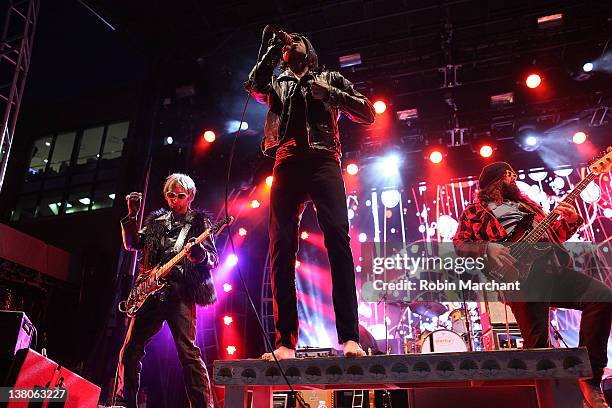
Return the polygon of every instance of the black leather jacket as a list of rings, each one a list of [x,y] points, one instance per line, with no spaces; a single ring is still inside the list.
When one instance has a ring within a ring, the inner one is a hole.
[[[321,80],[329,84],[329,97],[325,100],[317,100],[310,97],[306,98],[307,135],[309,147],[316,149],[324,149],[332,152],[338,160],[341,155],[339,135],[337,122],[341,112],[357,123],[370,124],[374,122],[375,116],[373,106],[367,98],[354,89],[353,84],[336,71],[326,71],[310,72],[305,75],[310,75],[312,80]],[[293,73],[289,70],[284,71],[280,76],[274,76],[273,71],[280,59],[282,44],[271,44],[261,60],[252,70],[245,86],[258,102],[269,105],[261,147],[264,154],[271,157],[275,157],[277,149],[285,136],[289,115],[289,98],[299,81]]]

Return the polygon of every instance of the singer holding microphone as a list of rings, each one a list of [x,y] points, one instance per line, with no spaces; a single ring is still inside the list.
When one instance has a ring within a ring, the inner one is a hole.
[[[366,354],[359,345],[357,303],[354,266],[350,243],[345,189],[340,162],[341,153],[337,119],[341,112],[356,123],[369,124],[374,122],[374,110],[368,99],[354,89],[353,85],[338,72],[320,69],[316,52],[308,38],[300,34],[289,34],[266,26],[262,40],[265,51],[251,72],[245,86],[258,102],[269,106],[262,143],[263,154],[275,159],[270,199],[269,229],[271,270],[276,336],[274,353],[279,360],[294,358],[298,337],[298,312],[295,279],[295,264],[298,247],[299,222],[307,199],[312,200],[323,235],[331,268],[332,295],[338,339],[343,348],[345,356],[362,356]],[[277,76],[273,72],[280,61],[283,72]],[[261,359],[273,361],[272,353],[265,353]]]

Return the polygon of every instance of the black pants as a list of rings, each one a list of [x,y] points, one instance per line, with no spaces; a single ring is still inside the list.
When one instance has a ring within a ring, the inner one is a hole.
[[[274,180],[271,188],[269,229],[272,289],[276,331],[276,347],[283,346],[295,349],[298,336],[298,314],[295,275],[295,264],[298,247],[298,228],[305,201],[310,197],[315,206],[318,223],[323,233],[331,269],[332,295],[338,337],[340,344],[350,340],[359,341],[357,303],[354,266],[350,243],[345,189],[340,164],[331,158],[297,158],[293,157],[276,164],[273,172]]]
[[[187,304],[178,299],[177,295],[173,294],[163,301],[156,298],[149,299],[135,318],[131,321],[124,344],[120,353],[118,396],[130,408],[136,408],[140,377],[142,366],[141,361],[145,354],[145,348],[152,338],[162,327],[165,320],[172,334],[183,371],[183,375],[187,393],[191,406],[199,408],[209,408],[213,407],[210,382],[206,368],[201,358],[200,349],[195,345],[196,331],[196,304]]]
[[[585,275],[566,268],[559,274],[541,274],[533,279],[529,279],[525,284],[537,288],[549,288],[550,293],[544,295],[550,298],[550,302],[508,302],[518,322],[524,342],[524,348],[548,348],[549,316],[549,306],[556,307],[581,310],[582,314],[579,336],[579,346],[586,346],[593,372],[592,382],[598,386],[607,363],[607,345],[612,319],[612,297],[610,289],[601,282]]]

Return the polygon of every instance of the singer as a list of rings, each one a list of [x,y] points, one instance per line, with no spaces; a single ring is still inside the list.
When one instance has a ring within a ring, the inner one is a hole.
[[[332,297],[336,320],[337,335],[346,356],[361,356],[366,355],[359,344],[359,336],[354,264],[351,252],[345,190],[340,163],[341,152],[337,120],[341,112],[356,123],[369,124],[374,123],[374,110],[368,99],[354,89],[353,85],[338,72],[319,69],[317,54],[310,41],[303,35],[275,30],[267,26],[262,39],[267,48],[251,72],[245,86],[258,102],[269,106],[262,143],[263,154],[275,158],[271,191],[269,229],[271,269],[276,336],[274,353],[279,360],[294,358],[298,335],[298,315],[295,278],[295,266],[300,218],[308,198],[313,202],[319,224],[322,230],[331,268]],[[282,57],[282,73],[276,76],[273,72]],[[272,353],[265,353],[261,359],[273,361]]]

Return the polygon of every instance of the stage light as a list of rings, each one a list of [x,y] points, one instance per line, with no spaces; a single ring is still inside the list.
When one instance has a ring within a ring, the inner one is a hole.
[[[302,263],[298,260],[296,260],[295,263],[295,268],[299,268],[299,267],[301,264]]]
[[[395,153],[390,153],[385,156],[380,162],[380,169],[384,177],[399,177],[399,169],[401,161],[399,154]]]
[[[227,265],[231,267],[235,266],[238,262],[238,258],[237,255],[233,254],[231,254],[227,257],[226,261]]]
[[[226,350],[229,355],[234,355],[237,350],[238,349],[235,346],[231,345],[228,346],[227,346]]]
[[[354,175],[358,173],[359,169],[358,165],[353,163],[349,163],[351,164],[348,164],[346,170],[349,175]]]
[[[233,322],[233,318],[231,316],[227,316],[227,315],[223,317],[223,321],[226,326],[228,326]]]
[[[534,125],[527,124],[520,127],[515,141],[522,149],[529,152],[534,151],[540,147],[541,143],[541,136]]]
[[[367,240],[367,235],[364,233],[360,233],[358,236],[359,241],[363,243],[364,242]]]
[[[216,136],[215,132],[211,130],[208,130],[203,133],[203,137],[206,142],[211,143],[215,141],[216,137]]]
[[[532,135],[525,137],[525,142],[527,146],[533,147],[537,145],[538,141],[537,137]]]
[[[224,283],[223,286],[223,288],[224,292],[228,293],[233,289],[232,285],[228,283]]]
[[[582,144],[586,141],[587,137],[587,135],[585,132],[579,131],[575,133],[574,134],[572,138],[572,139],[575,144]]]
[[[534,89],[538,87],[541,83],[542,82],[542,78],[537,74],[534,73],[529,75],[528,76],[525,81],[526,86],[532,89]]]
[[[429,158],[432,163],[437,164],[441,163],[443,159],[443,153],[438,150],[434,150],[429,154]]]
[[[244,121],[241,123],[240,121],[236,120],[230,120],[226,122],[225,126],[225,130],[229,133],[233,133],[238,131],[239,126],[241,130],[247,130],[249,127],[248,123]]]
[[[254,209],[259,208],[261,204],[260,203],[258,200],[255,199],[251,201],[249,205],[250,205],[250,207]]]
[[[78,200],[81,203],[85,205],[89,205],[91,202],[90,198],[84,197],[86,198],[82,198]]]
[[[164,145],[172,145],[174,141],[173,137],[169,136],[164,139]]]
[[[479,150],[479,153],[482,157],[487,158],[491,157],[493,153],[493,147],[489,145],[485,144],[486,145],[482,145]]]
[[[271,187],[273,182],[273,176],[267,176],[265,180],[265,184],[269,187]]]
[[[307,231],[303,231],[301,234],[301,239],[303,240],[307,240],[309,237],[309,233]]]
[[[240,227],[238,232],[239,236],[245,236],[247,235],[247,231],[244,227]]]
[[[591,72],[593,70],[594,66],[592,62],[588,62],[583,65],[583,71],[586,72]]]
[[[385,102],[381,100],[377,100],[379,101],[374,102],[373,107],[374,105],[374,109],[377,114],[381,114],[385,112],[387,107]]]
[[[381,193],[381,200],[384,206],[388,208],[393,208],[399,204],[401,197],[401,196],[398,190],[394,189],[390,190],[386,190]]]

